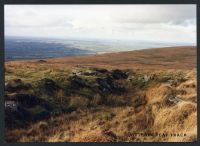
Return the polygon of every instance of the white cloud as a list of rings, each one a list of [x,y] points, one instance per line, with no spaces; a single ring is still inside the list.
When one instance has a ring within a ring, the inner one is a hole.
[[[179,42],[196,43],[196,5],[5,5],[5,34],[8,35],[22,36],[55,37],[62,37],[66,38],[71,37],[94,38],[117,39],[142,40],[148,40]]]

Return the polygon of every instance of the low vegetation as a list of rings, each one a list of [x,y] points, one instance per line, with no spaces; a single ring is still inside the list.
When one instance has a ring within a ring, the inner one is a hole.
[[[52,60],[41,61],[11,62],[6,62],[5,105],[6,140],[9,142],[28,142],[32,141],[37,142],[124,142],[144,142],[169,141],[174,142],[193,141],[197,141],[197,94],[196,69],[174,68],[169,68],[165,69],[159,68],[152,69],[148,68],[143,64],[144,69],[136,68],[123,68],[112,66],[112,63],[107,65],[107,67],[103,67],[98,64],[95,66],[82,65],[80,66],[64,63],[58,60],[52,63]]]

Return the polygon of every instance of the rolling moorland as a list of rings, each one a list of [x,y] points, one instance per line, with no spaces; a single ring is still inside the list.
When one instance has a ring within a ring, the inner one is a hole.
[[[5,60],[8,61],[27,60],[38,59],[57,58],[69,56],[81,56],[99,54],[105,53],[109,53],[121,51],[135,50],[147,48],[160,48],[170,46],[175,46],[180,45],[179,43],[165,42],[161,42],[135,41],[110,40],[88,39],[64,39],[46,38],[24,37],[11,37],[11,36],[5,38]],[[190,45],[186,43],[185,46],[190,46]]]
[[[5,124],[6,122],[5,137],[6,141],[11,142],[164,142],[192,142],[197,141],[197,96],[196,47],[188,46],[182,47],[174,47],[150,49],[95,55],[67,57],[41,60],[21,61],[10,61],[5,63]]]

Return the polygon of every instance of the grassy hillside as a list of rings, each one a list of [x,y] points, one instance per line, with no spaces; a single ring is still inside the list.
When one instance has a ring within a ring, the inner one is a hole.
[[[196,47],[175,47],[173,48],[164,48],[105,54],[92,56],[70,57],[43,60],[6,62],[5,66],[6,70],[5,75],[6,82],[5,87],[6,92],[5,99],[7,103],[6,110],[6,141],[47,141],[51,142],[60,141],[94,142],[125,141],[135,141],[197,141],[197,111],[196,66]],[[16,105],[10,108],[10,104]],[[149,135],[157,133],[159,135]],[[150,134],[145,136],[140,134]]]

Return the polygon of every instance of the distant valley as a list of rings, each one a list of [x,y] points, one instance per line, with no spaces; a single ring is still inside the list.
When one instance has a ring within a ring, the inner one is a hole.
[[[75,48],[75,47],[65,44],[57,42],[48,41],[44,40],[32,39],[13,38],[9,38],[5,40],[5,59],[6,61],[21,60],[40,59],[51,58],[69,56],[82,55],[95,54],[95,52],[87,50]]]
[[[180,44],[178,43],[169,43],[159,42],[161,43],[154,42],[150,42],[136,41],[138,40],[133,41],[129,41],[107,40],[85,39],[60,39],[40,38],[36,38],[14,37],[6,37],[5,40],[5,61],[24,60],[40,59],[55,58],[67,56],[79,56],[95,54],[109,53],[114,52],[129,51],[141,49],[152,48],[156,48],[174,46],[180,46]],[[183,44],[186,45],[192,45],[190,44]]]

